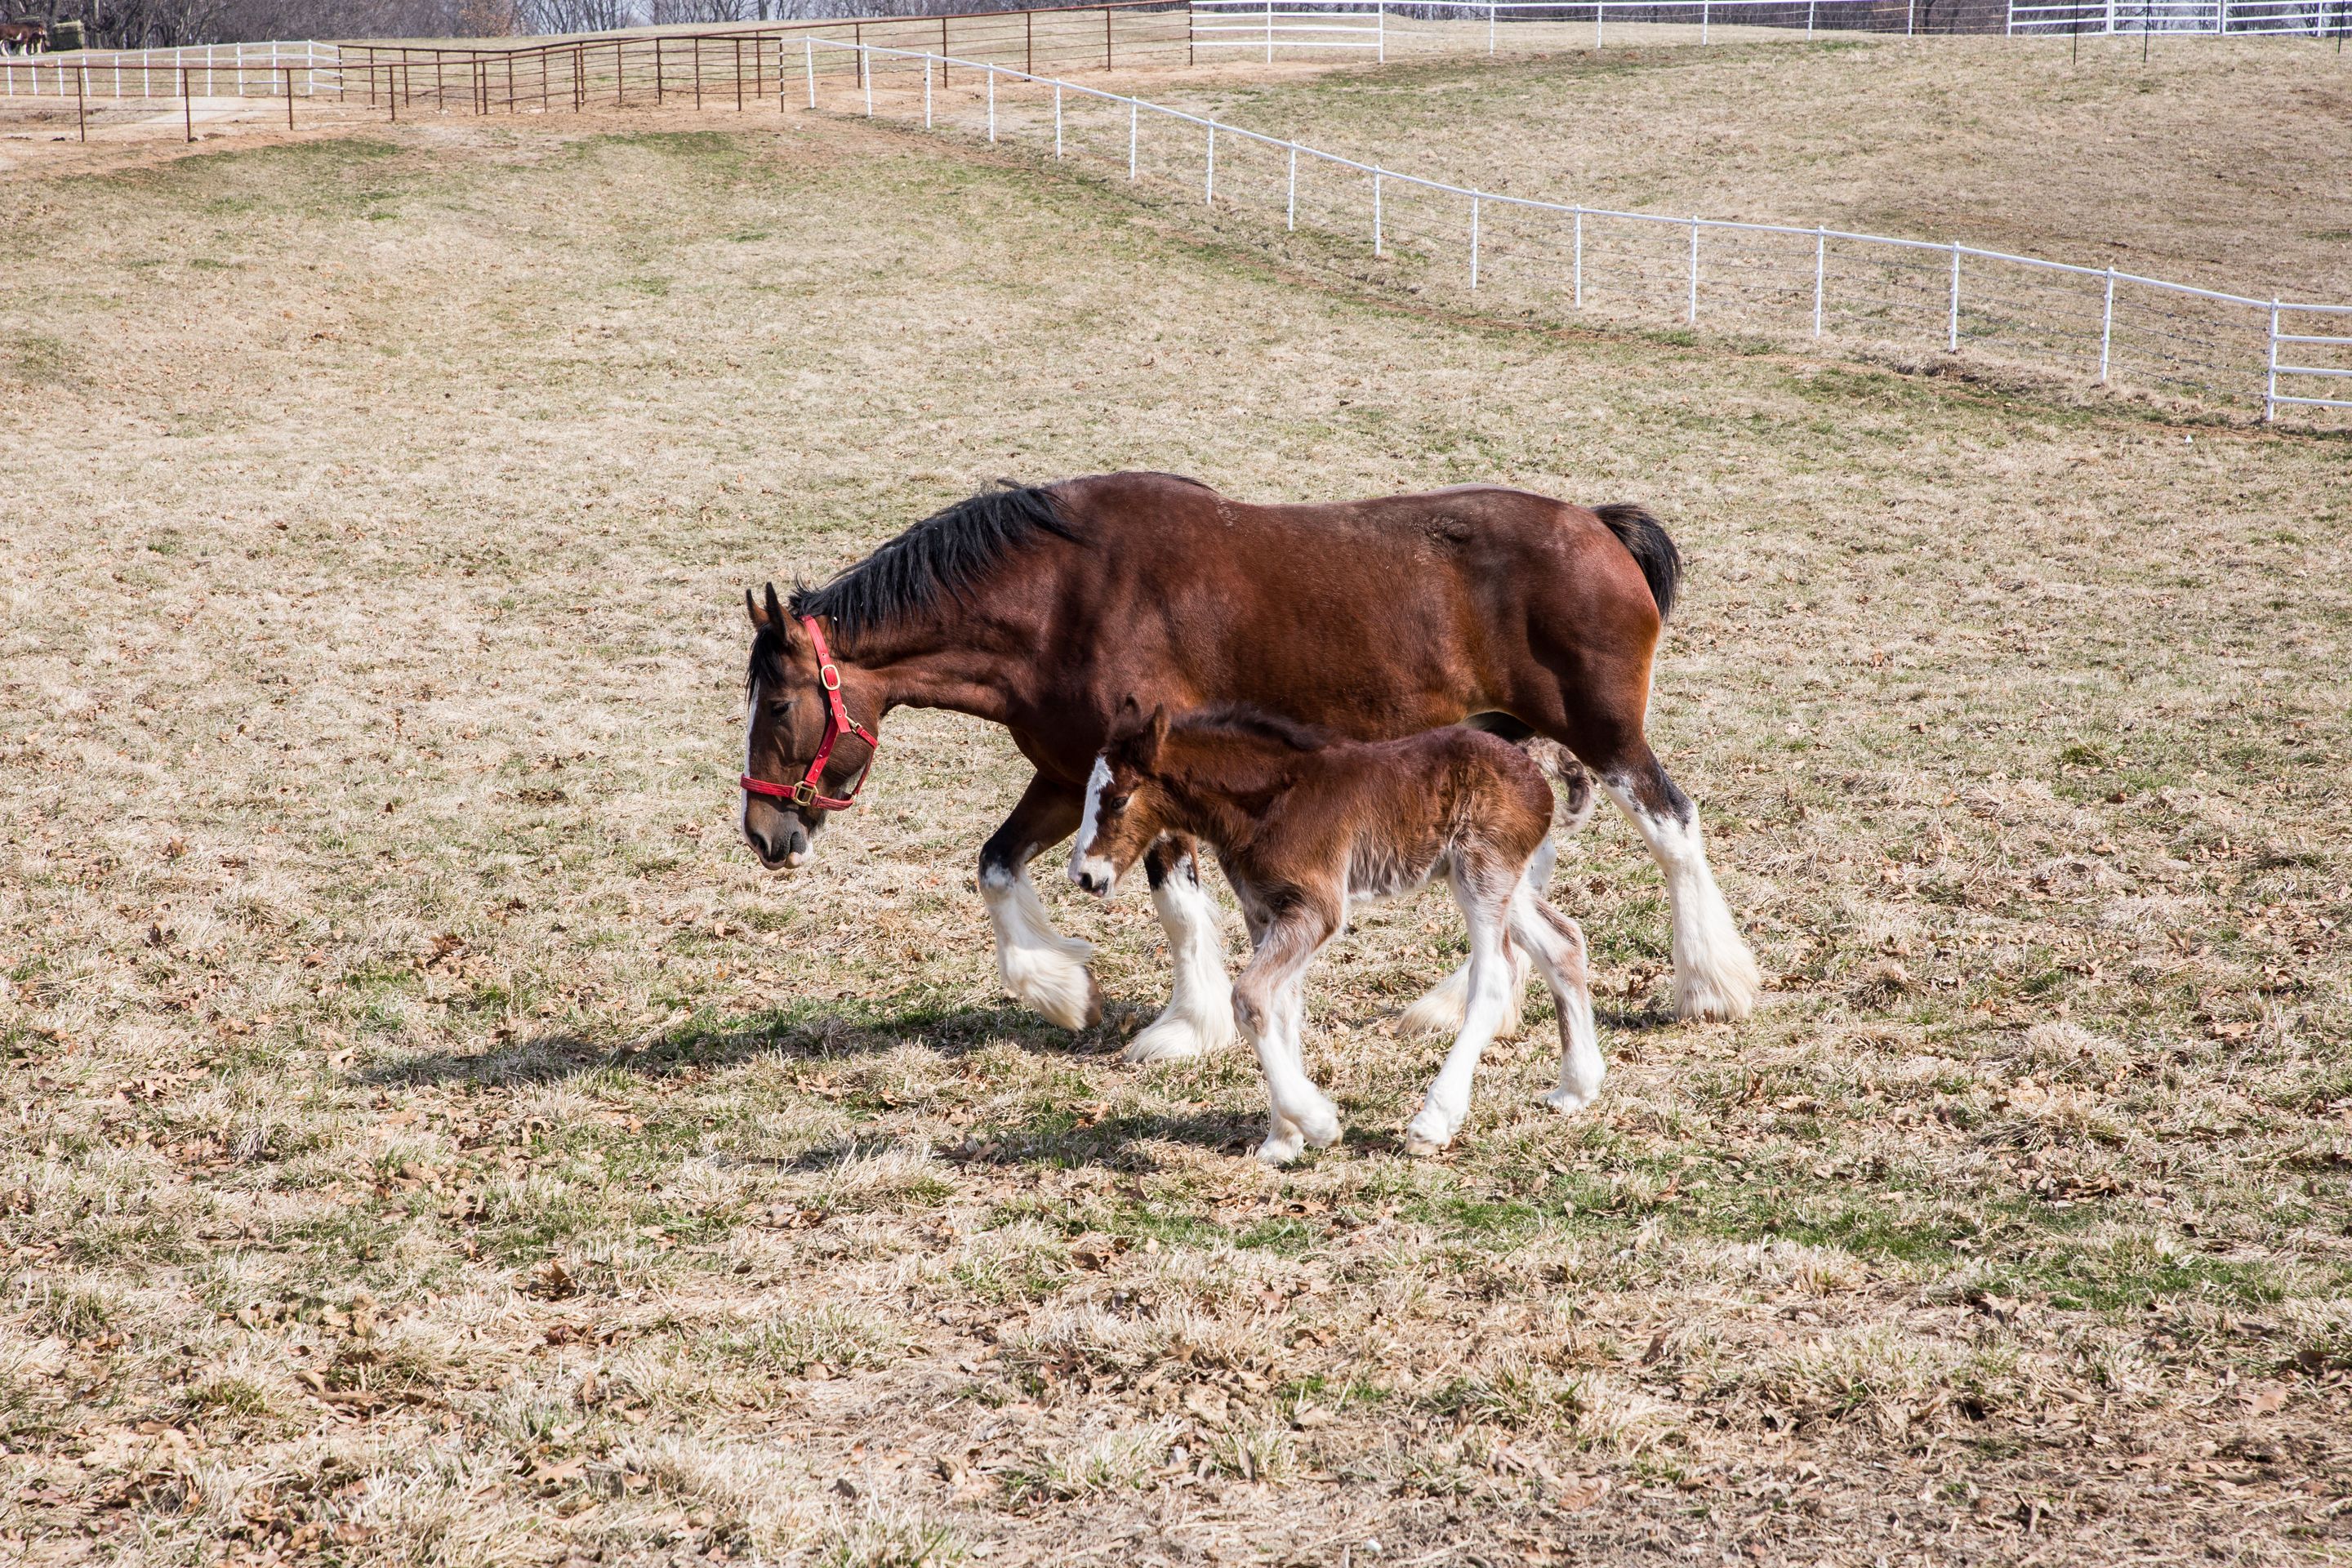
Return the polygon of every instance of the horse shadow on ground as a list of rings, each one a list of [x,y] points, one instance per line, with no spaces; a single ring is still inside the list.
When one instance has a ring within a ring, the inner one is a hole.
[[[1122,1005],[1108,1009],[1103,1022],[1075,1034],[1046,1023],[1011,1000],[977,1007],[900,995],[846,1005],[839,1002],[788,1004],[730,1016],[708,1011],[625,1039],[572,1030],[551,1031],[477,1051],[427,1050],[378,1063],[352,1075],[352,1082],[366,1087],[421,1087],[447,1084],[488,1087],[521,1087],[558,1081],[587,1071],[610,1070],[655,1079],[725,1068],[764,1058],[820,1059],[877,1055],[918,1045],[954,1059],[1002,1042],[1048,1056],[1112,1056],[1148,1017],[1141,1010]]]
[[[572,1031],[551,1032],[478,1052],[428,1051],[385,1061],[352,1075],[352,1083],[373,1088],[457,1086],[492,1090],[530,1087],[608,1070],[654,1080],[698,1075],[761,1058],[822,1064],[919,1045],[952,1059],[997,1044],[1010,1044],[1043,1056],[1112,1058],[1151,1016],[1146,1009],[1114,1005],[1101,1024],[1075,1034],[1045,1023],[1020,1005],[946,1005],[907,998],[886,998],[844,1010],[840,1003],[766,1009],[734,1016],[705,1015],[620,1044]],[[1010,1166],[1095,1165],[1132,1171],[1154,1167],[1146,1146],[1157,1141],[1232,1151],[1253,1147],[1264,1134],[1263,1115],[1203,1109],[1088,1118],[1083,1111],[1048,1111],[1017,1123],[977,1127],[937,1152],[954,1163]],[[766,1163],[805,1174],[899,1142],[855,1134],[789,1159]]]

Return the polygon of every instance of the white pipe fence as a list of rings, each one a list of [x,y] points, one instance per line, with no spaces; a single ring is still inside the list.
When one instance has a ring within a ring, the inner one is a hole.
[[[2289,302],[1967,246],[1832,229],[1618,210],[1514,195],[1414,176],[1135,97],[988,62],[813,37],[802,40],[807,107],[818,108],[821,81],[857,89],[866,114],[921,97],[926,123],[1000,137],[1031,132],[1059,158],[1089,153],[1139,177],[1191,179],[1204,204],[1280,213],[1286,229],[1364,235],[1397,280],[1444,286],[1450,271],[1488,308],[1517,302],[1531,316],[1559,306],[1634,321],[1680,317],[1682,324],[1839,342],[1872,352],[1960,353],[2100,384],[2123,381],[2278,416],[2282,410],[2352,411],[2352,305]],[[984,82],[985,120],[967,120],[975,77]],[[964,77],[957,94],[930,86],[952,71]],[[1181,140],[1144,136],[1146,124],[1175,131]]]
[[[0,59],[0,98],[28,97],[122,99],[171,99],[181,94],[183,70],[187,71],[187,90],[199,96],[278,98],[291,90],[296,97],[339,95],[341,86],[340,50],[335,45],[310,41],[276,41],[119,51],[77,51]]]
[[[2339,38],[2352,30],[2352,0],[2036,0],[2027,4],[2008,0],[2006,31],[2011,35],[2049,33],[2092,35],[2284,35]]]
[[[1284,51],[1360,50],[1383,60],[1401,49],[1475,47],[1481,30],[1486,53],[1496,54],[1506,37],[1516,47],[1557,47],[1589,37],[1595,47],[1605,45],[1607,24],[1696,28],[1701,44],[1711,42],[1714,26],[1766,26],[1780,30],[1917,32],[1932,21],[1938,30],[1988,31],[1997,24],[2009,36],[2045,33],[2343,36],[2352,30],[2352,0],[2003,0],[2003,5],[1931,18],[1916,0],[1190,0],[1191,38],[1195,50],[1239,50],[1270,62]]]

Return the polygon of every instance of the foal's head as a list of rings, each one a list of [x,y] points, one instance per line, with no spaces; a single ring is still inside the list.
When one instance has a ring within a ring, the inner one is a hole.
[[[1085,889],[1108,898],[1118,879],[1167,828],[1167,798],[1154,773],[1171,725],[1165,707],[1157,708],[1147,719],[1132,697],[1126,700],[1089,778],[1082,822],[1073,846],[1069,874]]]
[[[785,610],[772,583],[761,599],[746,591],[746,604],[754,631],[747,677],[748,719],[744,777],[790,789],[802,782],[824,741],[829,707],[815,649],[808,631]],[[812,858],[814,839],[827,819],[827,810],[810,802],[774,798],[744,791],[741,823],[745,837],[767,868],[798,868]],[[872,748],[854,732],[840,735],[821,775],[816,793],[839,799],[857,783],[873,759]],[[860,690],[858,673],[842,668],[844,704],[852,719],[876,731],[880,719],[870,690]]]

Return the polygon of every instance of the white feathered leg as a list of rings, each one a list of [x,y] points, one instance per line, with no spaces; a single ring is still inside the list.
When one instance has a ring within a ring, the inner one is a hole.
[[[1125,1060],[1139,1063],[1195,1058],[1235,1043],[1237,1034],[1216,903],[1200,881],[1192,856],[1179,858],[1151,892],[1174,971],[1171,1000],[1155,1020],[1136,1035],[1126,1048]]]
[[[1433,1036],[1460,1033],[1469,996],[1469,962],[1465,963],[1404,1011],[1399,1021],[1400,1031],[1408,1035]],[[1505,1011],[1496,1038],[1515,1038],[1523,1031],[1523,1001],[1529,974],[1528,956],[1507,938],[1506,949],[1510,967],[1509,984]],[[1530,861],[1527,879],[1538,891],[1548,887],[1557,860],[1558,846],[1547,837]],[[1580,827],[1591,808],[1588,801],[1583,816],[1577,817],[1571,828]]]
[[[992,868],[982,874],[979,886],[993,928],[1001,976],[1008,992],[1054,1024],[1076,1031],[1099,1020],[1099,997],[1086,963],[1094,950],[1089,942],[1057,933],[1049,923],[1041,900],[1023,866],[1017,869]]]
[[[1751,1014],[1762,986],[1761,971],[1738,929],[1708,866],[1696,807],[1667,783],[1668,797],[1680,805],[1677,815],[1658,815],[1644,807],[1627,779],[1607,778],[1602,784],[1645,840],[1664,876],[1670,905],[1677,1015],[1682,1017],[1739,1020]]]

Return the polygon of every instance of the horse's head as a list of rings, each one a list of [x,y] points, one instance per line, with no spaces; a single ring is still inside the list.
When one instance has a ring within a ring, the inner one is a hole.
[[[814,623],[798,623],[785,611],[772,583],[761,599],[746,591],[746,605],[754,630],[747,679],[748,719],[743,775],[742,828],[747,840],[768,868],[798,868],[812,858],[813,843],[831,810],[843,808],[862,783],[874,755],[880,713],[863,672],[833,664]],[[837,691],[842,713],[836,715],[833,700]]]
[[[1166,831],[1168,801],[1154,773],[1171,722],[1164,706],[1144,717],[1134,698],[1127,698],[1089,778],[1082,822],[1074,843],[1069,868],[1071,879],[1089,891],[1107,898],[1139,857]]]

